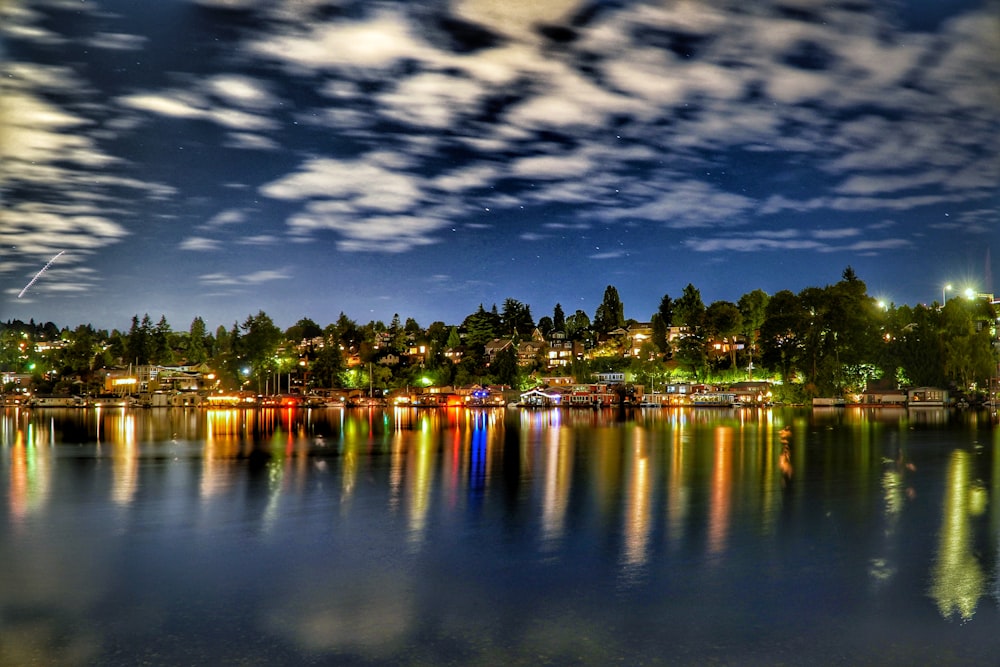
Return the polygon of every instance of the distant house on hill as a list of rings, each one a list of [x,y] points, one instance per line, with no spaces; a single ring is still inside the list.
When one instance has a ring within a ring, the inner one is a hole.
[[[493,339],[493,340],[485,344],[484,353],[488,363],[492,363],[495,359],[496,355],[503,350],[513,346],[513,341],[510,339]]]

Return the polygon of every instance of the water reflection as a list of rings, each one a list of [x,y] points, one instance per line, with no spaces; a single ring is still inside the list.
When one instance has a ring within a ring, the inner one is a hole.
[[[569,429],[549,428],[543,433],[545,451],[543,465],[544,473],[541,526],[542,538],[541,550],[549,552],[558,549],[562,542],[569,503],[573,470],[573,446],[572,433]]]
[[[630,580],[634,580],[649,558],[649,541],[652,524],[652,504],[651,487],[653,487],[651,458],[645,430],[637,427],[634,432],[634,438],[628,453],[628,477],[626,497],[623,536],[624,546],[622,564],[625,576]]]
[[[28,423],[22,429],[18,420],[4,427],[5,439],[10,437],[8,455],[10,470],[10,478],[8,496],[11,518],[15,524],[21,524],[30,517],[42,513],[50,495],[53,468],[52,459],[52,430],[41,424]]]
[[[981,485],[972,481],[972,463],[970,454],[964,451],[958,450],[952,452],[947,471],[947,481],[942,511],[942,522],[931,590],[931,595],[936,601],[941,614],[946,617],[957,615],[966,621],[975,614],[979,599],[984,594],[985,576],[981,565],[973,552],[973,533],[971,523],[972,517],[983,513],[986,507],[986,492]]]
[[[952,413],[947,420],[911,418],[907,411],[696,410],[606,411],[562,410],[196,410],[5,411],[0,422],[0,460],[5,466],[0,560],[15,577],[0,593],[0,612],[31,638],[12,650],[39,652],[71,624],[78,657],[65,664],[99,664],[111,646],[200,632],[205,619],[183,621],[192,598],[218,619],[230,616],[299,657],[328,653],[363,661],[403,663],[414,645],[428,640],[445,653],[422,652],[423,662],[486,662],[498,646],[525,657],[549,650],[566,658],[581,627],[603,638],[587,650],[613,661],[644,644],[655,657],[688,640],[683,629],[784,641],[768,627],[808,628],[813,638],[834,617],[870,619],[869,607],[921,627],[920,605],[935,618],[996,619],[1000,588],[989,591],[1000,562],[1000,436],[989,421]],[[679,627],[668,644],[631,631],[622,618],[668,618]],[[133,615],[135,591],[142,591],[142,615]],[[933,523],[941,524],[936,540],[923,537]],[[752,632],[740,629],[747,618],[759,619]],[[812,596],[823,601],[825,612],[812,611]],[[176,647],[160,646],[171,661]],[[738,663],[736,652],[719,661]]]

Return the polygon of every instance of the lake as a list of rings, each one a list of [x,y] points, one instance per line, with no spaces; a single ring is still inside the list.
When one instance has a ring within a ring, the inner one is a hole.
[[[6,409],[1,420],[0,665],[995,665],[1000,647],[1000,433],[994,413],[937,409],[655,409],[630,411],[414,409],[131,410],[117,409]]]

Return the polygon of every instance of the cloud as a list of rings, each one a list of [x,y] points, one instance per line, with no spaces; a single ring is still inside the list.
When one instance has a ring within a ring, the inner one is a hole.
[[[366,251],[371,252],[400,253],[437,242],[432,233],[439,230],[447,223],[439,219],[405,215],[357,217],[341,215],[329,205],[312,204],[288,221],[293,233],[312,234],[322,231],[335,231],[342,237],[336,245],[340,250],[348,252]]]
[[[206,92],[232,105],[258,110],[272,109],[279,104],[279,100],[270,92],[268,84],[264,81],[243,75],[233,74],[220,74],[209,78],[205,85]]]
[[[162,93],[136,93],[118,98],[118,103],[125,107],[175,119],[209,121],[234,130],[244,131],[275,129],[279,126],[275,121],[265,116],[215,104],[197,92],[182,90],[175,90]]]
[[[4,247],[16,249],[17,259],[6,263],[9,268],[30,265],[47,259],[60,250],[72,251],[75,258],[95,253],[126,238],[130,234],[123,221],[131,202],[145,198],[158,199],[173,193],[172,187],[123,175],[124,161],[102,147],[101,130],[84,112],[98,106],[91,99],[93,92],[70,68],[40,65],[14,61],[5,64],[4,94],[0,116],[0,149],[5,167],[0,171],[0,195],[5,199],[0,218],[0,241]],[[92,274],[64,284],[59,290],[89,288],[101,276]]]
[[[201,237],[188,237],[181,242],[180,247],[181,250],[196,251],[214,251],[219,249],[223,246],[218,240]]]
[[[722,252],[734,252],[745,253],[771,251],[804,251],[809,250],[822,253],[847,252],[870,254],[880,251],[905,249],[913,245],[910,240],[898,238],[864,239],[845,244],[830,243],[838,240],[852,238],[861,235],[861,231],[852,227],[836,230],[813,230],[807,235],[796,229],[790,229],[727,235],[723,237],[690,238],[683,242],[685,246],[697,252],[715,253]]]
[[[401,172],[383,168],[366,160],[346,161],[324,158],[318,158],[306,162],[299,171],[263,186],[260,191],[268,197],[285,200],[332,199],[340,201],[352,208],[361,208],[379,211],[402,211],[418,200],[420,191],[415,178]]]
[[[607,3],[592,11],[576,0],[537,3],[464,0],[421,8],[370,3],[325,19],[318,2],[201,0],[200,4],[252,12],[255,19],[222,70],[171,73],[168,83],[121,87],[107,104],[74,68],[7,63],[4,95],[2,190],[38,191],[45,206],[6,205],[5,222],[16,212],[19,222],[0,234],[28,255],[66,246],[91,252],[121,241],[130,233],[124,203],[134,196],[161,200],[175,194],[171,186],[125,175],[133,165],[109,147],[140,139],[142,132],[195,125],[207,151],[238,148],[249,161],[270,152],[249,171],[224,176],[268,198],[281,218],[253,219],[253,232],[232,244],[222,228],[249,222],[249,210],[233,209],[178,233],[180,249],[200,251],[275,243],[284,233],[302,244],[329,233],[341,251],[400,253],[436,244],[445,228],[505,230],[484,214],[535,209],[572,211],[578,222],[511,226],[511,237],[533,242],[556,230],[582,231],[596,225],[637,225],[649,230],[700,230],[687,247],[704,252],[730,250],[889,251],[907,247],[904,239],[868,239],[873,225],[809,231],[811,214],[891,212],[916,227],[903,213],[942,204],[965,204],[982,209],[961,229],[976,234],[992,228],[1000,166],[996,111],[1000,106],[1000,68],[995,45],[1000,19],[986,8],[949,21],[936,33],[904,32],[881,12],[851,11],[841,3],[807,3],[811,20],[790,17],[783,2],[763,2],[737,14],[724,3]],[[52,44],[63,40],[44,27],[43,15],[20,5],[7,11],[0,32],[20,43]],[[84,39],[91,47],[121,51],[159,47],[127,32],[104,28]],[[772,224],[788,213],[800,214],[802,228],[732,235],[733,230]],[[721,174],[735,165],[757,186],[750,195]],[[207,274],[207,285],[248,284],[249,275]],[[774,172],[790,173],[812,181],[810,189],[789,188]],[[595,259],[619,258],[624,251],[591,255]]]
[[[347,241],[341,247],[397,251],[429,243],[447,218],[468,213],[483,190],[503,186],[504,194],[492,194],[490,206],[582,205],[596,222],[628,221],[680,229],[744,224],[754,216],[788,212],[908,210],[984,196],[996,166],[996,132],[990,132],[990,79],[998,64],[988,57],[992,19],[982,25],[972,18],[950,22],[940,40],[922,33],[886,40],[891,27],[880,15],[827,6],[811,8],[816,20],[799,20],[769,4],[736,17],[728,8],[686,2],[658,7],[640,4],[604,8],[572,28],[572,37],[553,50],[538,27],[571,20],[580,3],[527,7],[470,1],[453,4],[453,11],[481,41],[459,50],[446,40],[432,40],[427,17],[380,8],[351,20],[295,20],[287,10],[272,34],[260,34],[248,43],[250,53],[297,76],[319,77],[321,93],[330,101],[301,117],[367,146],[407,157],[402,168],[373,164],[369,154],[350,158],[310,158],[295,170],[262,186],[261,193],[283,201],[302,201],[303,209],[288,218],[293,233],[333,229]],[[737,149],[798,154],[816,170],[839,178],[800,200],[773,187],[757,199],[696,175],[714,159],[704,152]],[[401,127],[391,143],[375,131],[375,118]],[[981,118],[970,138],[959,132],[957,118]],[[396,226],[346,221],[353,216],[397,220]],[[966,45],[941,49],[958,35]],[[457,169],[447,156],[464,155]],[[956,173],[956,165],[983,163]],[[363,87],[377,81],[370,95]]]
[[[386,69],[404,59],[420,60],[433,54],[434,50],[415,34],[410,23],[399,14],[385,11],[370,19],[350,22],[325,22],[306,21],[283,32],[252,41],[247,45],[249,49],[262,57],[280,62],[296,71],[347,67],[359,69]]]
[[[281,148],[280,144],[274,140],[263,135],[244,132],[232,132],[226,135],[225,147],[258,151],[276,151]]]
[[[244,211],[230,209],[219,213],[214,216],[204,225],[209,228],[214,228],[243,223],[246,219],[246,215]]]
[[[224,272],[219,272],[199,275],[198,279],[203,285],[224,287],[237,286],[253,286],[275,281],[291,279],[292,275],[286,270],[261,270],[237,275]]]
[[[627,256],[627,252],[623,250],[615,250],[611,251],[607,251],[592,254],[587,257],[596,260],[603,260],[618,259]]]
[[[855,228],[842,228],[840,229],[827,229],[813,230],[811,233],[814,238],[821,239],[837,239],[854,237],[862,234],[862,230]]]
[[[551,238],[549,235],[532,232],[523,232],[517,237],[522,240],[531,242],[534,241],[540,241],[545,240]]]
[[[278,242],[279,240],[278,236],[267,234],[260,235],[255,235],[241,238],[236,242],[242,245],[252,245],[257,246],[272,245]]]
[[[134,51],[141,50],[148,39],[143,36],[121,33],[112,33],[102,32],[94,35],[85,41],[91,47],[116,51]]]

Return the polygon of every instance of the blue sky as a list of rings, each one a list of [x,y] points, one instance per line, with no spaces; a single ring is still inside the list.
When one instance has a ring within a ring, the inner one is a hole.
[[[646,321],[665,293],[677,297],[692,282],[707,303],[761,288],[768,292],[834,283],[849,264],[874,294],[900,304],[934,301],[946,284],[996,290],[1000,170],[1000,5],[995,2],[734,2],[434,1],[213,0],[140,3],[122,0],[11,0],[0,9],[3,73],[0,109],[0,317],[126,328],[133,314],[164,315],[179,330],[199,314],[214,328],[263,310],[284,327],[305,316],[326,325],[342,311],[360,321],[412,317],[425,326],[438,319],[453,324],[476,309],[511,297],[530,304],[536,319],[556,305],[593,314],[608,284],[617,286],[628,317]]]

